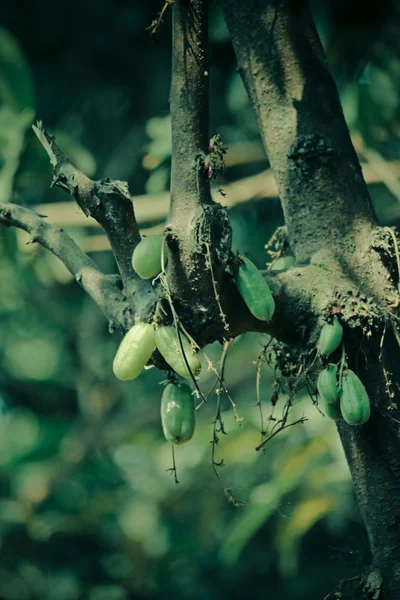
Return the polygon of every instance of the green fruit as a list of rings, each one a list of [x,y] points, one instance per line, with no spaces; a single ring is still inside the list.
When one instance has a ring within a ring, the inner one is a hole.
[[[325,400],[324,399],[325,414],[331,419],[335,421],[338,421],[342,419],[342,416],[339,402],[331,403],[330,403]]]
[[[332,319],[332,322],[324,324],[321,330],[319,339],[317,345],[318,350],[321,355],[327,356],[334,352],[337,349],[341,342],[343,337],[343,329],[341,324],[336,316]]]
[[[153,325],[145,323],[136,323],[128,332],[123,339],[114,358],[113,369],[115,376],[121,380],[130,380],[136,378],[141,372],[149,360],[156,347],[155,340],[155,333]]]
[[[132,266],[136,273],[143,279],[150,279],[156,277],[162,270],[161,258],[162,246],[164,242],[164,235],[149,235],[151,236],[143,237],[139,244],[135,247],[132,258]],[[166,264],[168,256],[168,249],[166,243],[164,246],[164,263]]]
[[[295,265],[295,258],[292,256],[288,256],[286,257],[281,257],[276,260],[272,265],[270,269],[270,271],[275,272],[282,272],[287,270],[291,268]]]
[[[340,407],[343,418],[349,425],[361,425],[367,422],[370,417],[370,402],[369,397],[364,386],[355,373],[351,370],[349,370],[342,376],[342,386],[340,394]]]
[[[259,320],[268,321],[272,318],[275,308],[274,300],[269,287],[261,273],[253,263],[248,258],[240,258],[240,262],[237,273],[236,280],[238,290],[251,313]]]
[[[337,367],[334,365],[329,365],[320,372],[317,382],[317,388],[320,395],[326,403],[336,403],[339,399],[339,392],[337,384]]]
[[[194,354],[190,343],[186,337],[181,333],[179,338],[176,328],[171,326],[160,326],[156,329],[155,336],[156,347],[165,360],[175,372],[184,377],[190,379],[191,377],[190,371],[191,371],[194,377],[198,375],[201,369],[201,364],[196,354]],[[190,368],[189,370],[187,365],[183,357],[180,341],[181,341],[186,360]]]
[[[163,431],[166,439],[175,444],[181,444],[186,442],[192,438],[195,427],[195,409],[193,396],[190,388],[187,384],[183,383],[175,385],[171,383],[166,386],[163,393],[161,403],[161,418]]]

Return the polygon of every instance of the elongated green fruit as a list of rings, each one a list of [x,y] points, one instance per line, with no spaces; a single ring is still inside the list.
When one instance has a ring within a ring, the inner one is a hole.
[[[195,409],[193,396],[190,388],[187,384],[183,383],[175,385],[171,383],[166,386],[163,393],[161,403],[161,418],[164,435],[167,440],[175,444],[181,444],[186,442],[192,438],[195,427]]]
[[[340,408],[340,402],[330,403],[325,400],[324,399],[325,414],[331,419],[335,421],[338,421],[342,419],[342,416]]]
[[[317,345],[318,350],[321,355],[327,356],[334,352],[337,349],[341,342],[343,337],[343,329],[341,324],[336,316],[332,319],[332,322],[324,324],[321,330],[319,339]]]
[[[156,329],[155,336],[155,340],[157,348],[165,360],[175,372],[184,377],[190,379],[191,377],[188,367],[183,357],[180,343],[178,333],[175,327],[169,326],[160,326]],[[193,375],[197,376],[202,368],[198,357],[194,354],[190,343],[186,337],[181,332],[180,337],[184,353],[188,364]]]
[[[320,372],[317,382],[317,388],[320,395],[326,403],[336,403],[339,399],[339,392],[337,384],[337,367],[334,365],[329,365]]]
[[[262,275],[255,265],[248,258],[241,258],[237,273],[236,280],[238,290],[251,313],[259,320],[268,321],[272,318],[275,308],[274,300],[269,287]]]
[[[141,372],[147,363],[156,347],[155,340],[155,333],[153,325],[145,323],[137,323],[126,334],[121,343],[114,359],[113,370],[116,377],[121,380],[130,380],[136,378]]]
[[[276,260],[272,265],[270,269],[273,272],[282,272],[287,270],[291,268],[295,265],[295,258],[291,256],[286,256],[288,257],[281,257]]]
[[[340,407],[343,418],[349,425],[361,425],[367,422],[370,417],[370,400],[368,395],[364,386],[356,374],[351,370],[347,370],[342,379],[342,386],[340,396]]]
[[[161,235],[150,235],[142,239],[139,244],[135,247],[132,258],[132,266],[136,273],[143,279],[151,279],[160,273],[162,269],[161,259],[162,245],[165,238]],[[168,249],[166,243],[164,246],[164,262],[167,263],[168,253]]]

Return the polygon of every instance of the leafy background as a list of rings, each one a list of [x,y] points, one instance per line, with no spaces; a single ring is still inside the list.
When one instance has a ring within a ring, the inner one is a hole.
[[[294,413],[309,420],[271,439],[264,453],[254,452],[261,435],[256,399],[256,364],[267,337],[249,333],[237,340],[228,354],[227,382],[243,422],[236,424],[229,404],[221,399],[227,436],[222,436],[216,455],[225,461],[219,482],[211,469],[211,443],[216,397],[199,411],[194,439],[176,452],[179,486],[171,478],[172,453],[162,434],[159,416],[162,374],[149,368],[134,382],[118,383],[110,368],[120,337],[110,334],[101,314],[56,258],[27,240],[21,232],[1,228],[0,233],[0,598],[7,600],[125,600],[133,598],[241,598],[250,592],[254,600],[278,594],[283,600],[323,598],[342,577],[351,577],[368,559],[367,537],[355,501],[346,463],[333,423],[323,416],[306,396],[297,397]],[[35,119],[42,119],[67,154],[88,176],[126,179],[141,211],[142,229],[162,223],[169,180],[170,152],[169,92],[171,35],[168,15],[155,43],[146,29],[163,5],[161,1],[38,2],[5,3],[0,10],[0,202],[16,201],[39,210],[64,227],[107,273],[116,269],[100,231],[88,222],[59,190],[50,189],[51,168],[30,127]],[[399,50],[395,24],[387,28],[384,40],[376,35],[391,5],[381,1],[379,13],[370,13],[359,3],[312,2],[316,21],[340,90],[343,108],[369,184],[377,215],[382,223],[395,226],[400,216],[399,147],[400,124]],[[218,131],[229,148],[226,173],[220,187],[249,176],[245,188],[250,200],[231,208],[235,247],[247,252],[261,268],[268,261],[264,246],[283,218],[277,197],[250,192],[254,176],[268,168],[251,107],[237,72],[229,37],[218,8],[212,4],[210,24],[211,45],[211,132]],[[261,392],[266,416],[271,410],[273,371],[263,366]],[[227,487],[245,504],[238,508],[227,501]],[[200,382],[205,390],[213,380],[205,367]],[[213,360],[218,361],[222,348],[217,344],[208,350]]]

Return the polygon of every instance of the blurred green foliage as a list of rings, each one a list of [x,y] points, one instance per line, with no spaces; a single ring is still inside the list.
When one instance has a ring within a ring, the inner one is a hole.
[[[193,440],[176,451],[179,485],[171,478],[172,452],[162,435],[159,410],[163,374],[149,368],[135,382],[121,383],[113,378],[111,364],[120,338],[110,335],[103,317],[56,258],[35,245],[27,245],[23,232],[0,229],[0,544],[0,598],[7,600],[122,600],[133,598],[238,599],[250,591],[254,600],[276,595],[285,600],[323,598],[341,577],[350,576],[368,559],[367,540],[355,501],[344,456],[334,426],[305,395],[297,398],[292,418],[307,416],[307,422],[279,434],[259,453],[254,450],[261,437],[256,394],[256,361],[267,338],[250,333],[238,339],[229,351],[226,372],[228,386],[243,421],[236,424],[229,403],[223,399],[223,414],[227,435],[221,437],[216,457],[225,461],[218,481],[212,470],[210,457],[216,396],[198,411],[198,426]],[[51,168],[29,127],[35,118],[43,119],[72,160],[89,176],[128,179],[133,194],[154,194],[168,189],[171,148],[168,109],[170,47],[169,16],[154,43],[145,30],[162,6],[160,1],[85,3],[44,1],[3,6],[0,36],[0,202],[12,200],[28,205],[66,200],[59,190],[50,190]],[[368,68],[365,81],[338,82],[348,125],[386,165],[399,157],[400,59],[392,42],[381,46]],[[235,65],[232,49],[220,12],[213,5],[210,26],[212,44],[211,101],[211,132],[218,131],[227,146],[259,140],[256,122]],[[283,218],[277,198],[243,204],[231,211],[235,247],[245,251],[262,267],[267,260],[264,245]],[[395,223],[400,214],[393,180],[380,168],[381,179],[370,188],[381,221]],[[317,1],[313,3],[323,40],[335,40],[342,31]],[[262,157],[261,162],[240,162],[228,169],[222,184],[257,172],[268,164]],[[271,413],[272,371],[263,367],[261,391],[265,417]],[[107,273],[116,269],[110,252],[99,252],[92,256]],[[93,232],[84,227],[67,230],[80,243]],[[200,384],[206,391],[213,382],[213,376],[204,368]],[[228,502],[227,488],[246,504],[239,508]],[[217,363],[222,348],[217,344],[206,350]],[[331,52],[332,69],[339,61],[337,53]]]

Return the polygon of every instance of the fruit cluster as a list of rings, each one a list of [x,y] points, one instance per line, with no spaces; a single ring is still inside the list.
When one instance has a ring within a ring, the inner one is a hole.
[[[342,418],[350,425],[362,425],[370,419],[370,400],[365,388],[358,376],[351,370],[344,367],[344,362],[340,371],[337,364],[329,364],[320,372],[317,382],[317,387],[319,394],[324,401],[326,414],[331,418],[336,421]],[[343,336],[343,328],[338,318],[334,316],[332,320],[324,324],[321,330],[317,346],[320,355],[329,356],[341,345]]]
[[[123,381],[135,379],[148,363],[153,353],[157,349],[171,369],[177,374],[187,379],[194,379],[200,374],[201,364],[187,336],[178,327],[161,325],[155,322],[151,323],[137,322],[127,333],[121,343],[114,359],[113,370],[116,377]],[[178,445],[187,441],[193,436],[195,422],[195,411],[193,395],[189,386],[185,383],[170,382],[164,389],[161,404],[161,418],[164,434],[167,440]],[[258,319],[267,321],[272,318],[275,308],[274,300],[267,284],[256,266],[248,258],[240,258],[235,278],[238,290],[251,313]],[[143,279],[153,279],[161,272],[168,258],[168,251],[164,236],[160,235],[152,235],[142,239],[133,252],[132,265],[136,273]]]

